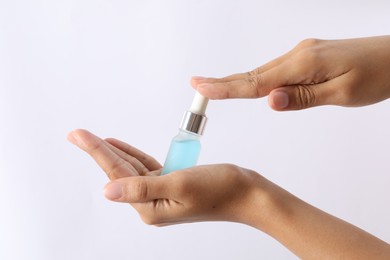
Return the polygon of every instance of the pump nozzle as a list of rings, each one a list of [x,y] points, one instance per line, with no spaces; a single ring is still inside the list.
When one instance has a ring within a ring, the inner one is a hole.
[[[193,99],[192,104],[189,110],[190,112],[201,115],[205,115],[205,113],[208,103],[209,99],[203,96],[198,92],[197,91]]]
[[[204,97],[197,92],[196,92],[191,106],[189,110],[190,111],[186,111],[183,117],[180,127],[180,129],[199,135],[202,135],[204,130],[207,119],[206,115],[205,117],[205,112],[208,102],[209,99]]]

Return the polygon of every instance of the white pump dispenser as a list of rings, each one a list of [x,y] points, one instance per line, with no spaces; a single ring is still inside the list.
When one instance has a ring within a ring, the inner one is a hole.
[[[197,91],[194,97],[190,108],[189,111],[193,113],[201,115],[205,115],[205,113],[208,103],[209,99],[203,96],[198,92]]]

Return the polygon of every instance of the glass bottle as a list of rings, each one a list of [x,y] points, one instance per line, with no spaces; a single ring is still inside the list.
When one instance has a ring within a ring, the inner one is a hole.
[[[185,112],[179,128],[179,133],[172,139],[168,153],[163,168],[161,175],[167,174],[171,172],[195,166],[198,160],[201,148],[200,139],[203,133],[207,119],[205,115],[205,111],[208,103],[208,99],[204,97],[197,92],[194,98],[191,106],[189,110]]]

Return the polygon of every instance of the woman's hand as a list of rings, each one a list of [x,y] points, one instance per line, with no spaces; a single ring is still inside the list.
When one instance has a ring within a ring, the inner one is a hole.
[[[201,166],[178,171],[162,176],[158,176],[161,170],[161,165],[154,159],[148,155],[120,141],[113,139],[103,140],[84,130],[75,130],[68,135],[69,140],[91,155],[100,166],[107,174],[111,181],[105,188],[105,194],[108,199],[118,202],[130,203],[138,212],[145,223],[159,226],[189,222],[210,221],[229,221],[238,222],[252,226],[268,234],[276,239],[299,257],[310,259],[390,259],[390,245],[354,226],[332,216],[306,203],[254,172],[230,164]]]
[[[93,157],[93,158],[106,173],[112,182],[108,183],[105,188],[105,194],[108,199],[118,202],[130,203],[138,212],[145,223],[160,226],[187,222],[210,221],[231,221],[249,224],[251,212],[257,212],[254,208],[254,194],[258,187],[265,186],[267,181],[255,172],[232,165],[226,164],[194,167],[162,176],[158,176],[161,170],[161,165],[152,157],[127,144],[115,139],[109,139],[103,140],[85,130],[76,130],[69,134],[68,139]]]
[[[304,40],[288,53],[250,72],[237,74],[218,79],[212,78],[193,77],[191,81],[192,86],[203,95],[212,99],[241,98],[257,98],[269,95],[269,104],[273,109],[281,111],[303,109],[323,105],[356,106],[362,106],[371,104],[390,98],[390,36],[375,37],[343,40],[322,40],[312,39]]]

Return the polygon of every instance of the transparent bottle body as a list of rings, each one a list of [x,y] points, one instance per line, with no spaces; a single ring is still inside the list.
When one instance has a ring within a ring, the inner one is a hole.
[[[179,133],[172,139],[168,153],[162,171],[162,175],[175,171],[195,166],[198,160],[201,148],[200,139],[200,135],[185,131],[180,129]]]

